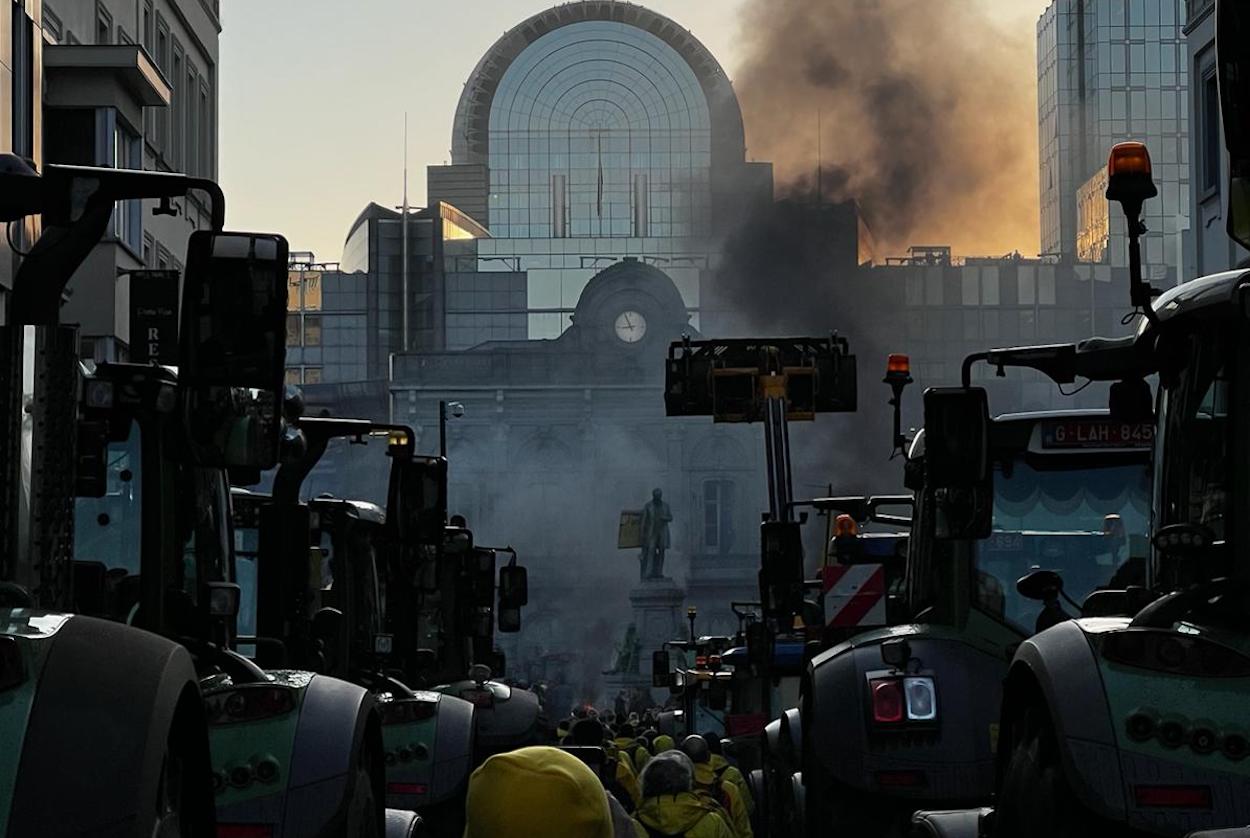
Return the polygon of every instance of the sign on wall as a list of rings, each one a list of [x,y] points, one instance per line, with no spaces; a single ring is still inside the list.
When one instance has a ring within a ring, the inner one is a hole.
[[[178,360],[178,326],[179,272],[175,270],[140,270],[130,272],[130,361],[134,363],[156,363],[164,365],[176,365]]]

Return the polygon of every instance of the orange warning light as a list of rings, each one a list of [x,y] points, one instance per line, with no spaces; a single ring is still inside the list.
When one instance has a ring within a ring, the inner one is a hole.
[[[858,536],[858,525],[852,516],[848,514],[841,514],[836,517],[834,525],[834,537]]]
[[[1142,142],[1124,142],[1114,145],[1110,153],[1108,167],[1109,178],[1119,175],[1144,175],[1148,177],[1152,175],[1152,166],[1148,148]]]

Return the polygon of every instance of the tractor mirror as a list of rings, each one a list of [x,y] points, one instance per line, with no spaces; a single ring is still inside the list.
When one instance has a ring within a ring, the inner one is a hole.
[[[976,539],[989,537],[992,521],[992,474],[990,466],[989,430],[990,422],[985,389],[970,387],[966,388],[931,388],[924,395],[925,439],[925,483],[935,500],[935,536],[940,539]]]
[[[520,631],[521,627],[521,613],[519,607],[513,607],[501,606],[498,610],[498,628],[501,633],[515,633]]]
[[[237,583],[215,581],[207,583],[209,613],[212,617],[229,619],[234,618],[238,615],[241,596],[241,588]]]
[[[502,607],[520,607],[528,604],[528,592],[527,571],[525,567],[511,563],[499,569],[499,600]]]
[[[395,522],[397,533],[401,539],[418,543],[436,545],[444,538],[444,529],[447,518],[447,464],[445,459],[432,457],[396,457],[392,461],[386,520]]]
[[[209,466],[271,468],[277,463],[280,428],[279,406],[284,374],[288,244],[280,235],[195,231],[190,236],[184,280],[180,329],[179,386],[190,439],[190,455],[194,461]]]
[[[669,687],[675,682],[671,670],[670,653],[666,650],[659,650],[652,653],[652,686],[659,688]]]

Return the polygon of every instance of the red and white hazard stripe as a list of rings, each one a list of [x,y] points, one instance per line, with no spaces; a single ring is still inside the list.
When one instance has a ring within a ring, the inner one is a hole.
[[[831,565],[822,569],[824,596],[824,614],[826,625],[833,627],[858,627],[883,626],[887,624],[886,605],[885,570],[882,564]]]

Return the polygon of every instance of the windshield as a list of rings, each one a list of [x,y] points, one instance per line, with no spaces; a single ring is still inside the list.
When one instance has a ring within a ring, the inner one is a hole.
[[[978,606],[1026,634],[1031,634],[1042,603],[1024,598],[1016,590],[1016,581],[1033,569],[1055,570],[1063,577],[1065,593],[1079,604],[1093,590],[1144,583],[1145,559],[1147,554],[1150,476],[1148,463],[1108,464],[1079,468],[1039,469],[1019,457],[995,466],[993,532],[989,538],[973,545],[976,581],[973,600]]]
[[[104,566],[106,580],[116,581],[129,575],[136,575],[140,572],[142,483],[141,464],[141,433],[138,423],[131,421],[126,440],[108,443],[106,454],[106,487],[103,497],[77,497],[75,504],[74,561],[99,563]]]
[[[133,620],[140,596],[139,578],[143,568],[143,518],[145,502],[150,515],[160,516],[172,513],[175,526],[173,548],[160,547],[160,555],[168,557],[163,570],[166,594],[165,619],[174,621],[173,630],[193,634],[185,607],[198,603],[201,582],[225,579],[228,538],[228,506],[224,474],[218,470],[177,464],[157,459],[145,468],[143,458],[143,432],[138,421],[130,420],[125,440],[109,442],[105,451],[106,473],[105,493],[100,497],[79,497],[75,499],[74,561],[102,567],[102,575],[84,575],[82,580],[95,579],[99,589],[77,591],[77,599],[89,612],[128,622]],[[158,494],[157,498],[144,498],[144,487]],[[176,486],[178,491],[161,491],[162,486]]]
[[[1161,469],[1158,484],[1158,527],[1182,522],[1208,528],[1218,548],[1210,556],[1217,564],[1225,553],[1221,546],[1227,535],[1227,496],[1230,478],[1228,465],[1233,456],[1229,416],[1235,354],[1234,332],[1228,328],[1213,341],[1209,332],[1176,336],[1168,340],[1167,352],[1174,357],[1188,360],[1164,389],[1161,405],[1165,456],[1159,458]],[[1162,561],[1154,568],[1160,582],[1167,587],[1188,584],[1194,580],[1178,576],[1181,566],[1171,567],[1164,557],[1156,557]],[[1209,578],[1223,574],[1213,566],[1204,568],[1191,567],[1187,573]]]
[[[259,530],[253,526],[240,524],[236,517],[234,529],[234,580],[240,587],[240,602],[236,625],[237,635],[239,640],[237,652],[252,658],[255,653],[255,645],[257,610],[257,581],[259,546]]]

